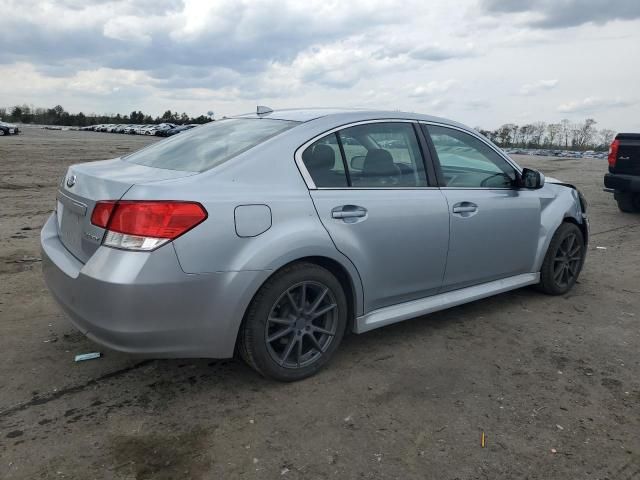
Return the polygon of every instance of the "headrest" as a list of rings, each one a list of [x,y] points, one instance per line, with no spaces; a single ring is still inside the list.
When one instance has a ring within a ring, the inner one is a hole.
[[[398,169],[394,163],[391,155],[387,150],[381,149],[373,149],[368,151],[364,161],[363,170],[363,174],[366,176],[394,176],[398,174]]]

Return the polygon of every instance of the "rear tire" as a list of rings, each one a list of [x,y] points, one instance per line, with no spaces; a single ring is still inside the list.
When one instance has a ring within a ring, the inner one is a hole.
[[[619,210],[626,213],[636,213],[640,212],[640,193],[622,192],[616,192],[615,198],[617,202]]]
[[[557,229],[550,243],[540,272],[541,276],[540,282],[537,286],[540,291],[550,295],[563,295],[573,287],[577,280],[583,265],[585,253],[584,237],[579,227],[572,223],[565,222]]]
[[[340,282],[325,268],[309,263],[299,263],[286,267],[278,272],[262,286],[251,302],[240,330],[238,342],[238,351],[246,363],[263,376],[286,382],[297,381],[315,374],[330,361],[342,340],[347,322],[347,300]]]

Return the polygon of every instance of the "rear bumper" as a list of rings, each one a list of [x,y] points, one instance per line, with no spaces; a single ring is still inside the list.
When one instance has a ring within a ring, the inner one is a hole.
[[[255,291],[269,275],[270,271],[232,272],[205,274],[186,274],[181,269],[172,245],[167,245],[153,252],[129,252],[101,246],[84,265],[71,255],[59,240],[54,216],[51,216],[42,229],[41,238],[43,274],[49,290],[77,328],[94,341],[115,350],[155,357],[198,357],[227,358],[233,355],[236,337],[244,312]]]
[[[604,183],[605,187],[616,191],[627,192],[632,192],[636,193],[640,192],[640,176],[633,175],[615,174],[607,173],[604,177]]]

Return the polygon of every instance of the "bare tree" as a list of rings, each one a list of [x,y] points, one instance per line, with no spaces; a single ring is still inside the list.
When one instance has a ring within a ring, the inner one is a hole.
[[[608,148],[614,139],[616,135],[616,131],[609,129],[601,129],[598,133],[598,147]]]
[[[532,145],[538,148],[542,145],[542,139],[547,125],[543,122],[536,122],[531,125],[532,129],[531,130],[531,141]]]
[[[581,124],[576,125],[575,132],[575,141],[574,146],[581,149],[592,143],[594,135],[596,131],[594,126],[597,122],[593,118],[588,118]]]
[[[568,148],[569,142],[569,138],[571,134],[571,125],[569,120],[567,119],[563,119],[560,123],[560,131],[561,139],[564,140],[565,148]]]
[[[531,138],[534,126],[530,124],[528,124],[521,126],[519,132],[520,138],[520,142],[523,148],[527,148],[530,142],[531,142]]]
[[[510,124],[503,124],[496,132],[496,137],[500,140],[501,145],[506,146],[511,146],[512,142],[511,140],[512,136],[513,127],[516,125]]]
[[[558,139],[559,140],[562,133],[562,128],[561,124],[557,123],[552,123],[547,125],[547,144],[553,147]]]

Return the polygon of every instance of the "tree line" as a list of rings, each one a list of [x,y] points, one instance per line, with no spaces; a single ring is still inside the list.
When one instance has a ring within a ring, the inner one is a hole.
[[[564,119],[557,123],[536,122],[523,125],[507,123],[495,130],[489,130],[479,127],[475,129],[500,146],[504,148],[539,148],[581,150],[607,150],[617,132],[609,129],[596,129],[596,120],[589,118],[576,124]],[[153,117],[140,111],[133,111],[128,115],[114,114],[104,115],[79,113],[75,114],[68,112],[60,105],[50,108],[35,108],[25,104],[7,109],[0,106],[0,120],[32,124],[81,127],[99,124],[157,124],[167,122],[177,124],[202,124],[212,120],[209,116],[201,115],[197,117],[191,117],[185,113],[173,112],[169,109],[161,116]]]
[[[495,130],[488,130],[478,127],[477,130],[502,148],[539,148],[573,150],[581,151],[588,150],[607,150],[615,137],[616,132],[610,129],[598,129],[594,126],[598,123],[594,119],[590,118],[574,124],[565,118],[558,123],[535,122],[530,124],[520,125],[512,123],[505,124]]]
[[[161,123],[188,124],[199,124],[206,123],[212,120],[209,116],[201,115],[197,117],[191,117],[185,113],[173,112],[169,109],[161,116],[153,117],[140,111],[133,111],[128,115],[114,114],[101,115],[93,113],[87,114],[80,112],[75,114],[66,111],[62,106],[58,105],[52,108],[37,108],[25,104],[8,108],[0,107],[0,117],[3,121],[33,124],[82,127],[99,124],[157,124]]]

